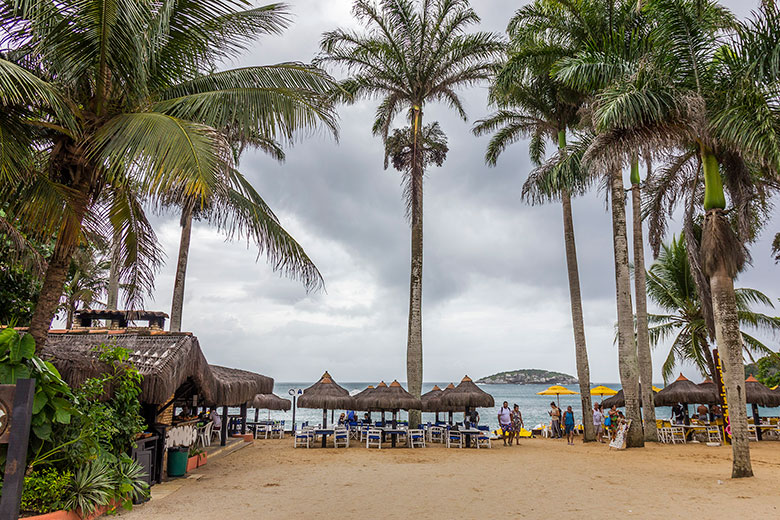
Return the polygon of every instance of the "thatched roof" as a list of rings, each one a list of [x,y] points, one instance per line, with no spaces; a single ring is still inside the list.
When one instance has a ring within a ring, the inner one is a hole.
[[[85,380],[104,374],[109,368],[98,360],[98,356],[94,349],[102,344],[121,346],[130,352],[129,361],[138,369],[142,376],[140,401],[153,404],[164,404],[186,384],[206,402],[215,405],[236,405],[248,402],[258,393],[270,393],[273,388],[273,379],[246,371],[210,366],[205,359],[197,338],[190,333],[171,333],[160,331],[124,331],[115,334],[102,330],[82,330],[84,331],[50,332],[41,356],[53,363],[67,383],[74,387],[81,385]]]
[[[717,392],[708,387],[695,384],[680,374],[677,380],[665,387],[655,395],[655,406],[672,406],[678,403],[690,404],[695,403],[709,404],[718,402]]]
[[[415,410],[421,409],[422,405],[420,399],[413,396],[404,389],[398,381],[394,380],[389,386],[382,382],[372,391],[368,392],[358,400],[357,397],[355,406],[360,410],[375,411]]]
[[[601,402],[602,407],[609,408],[613,406],[620,408],[625,406],[625,400],[624,393],[621,388],[616,394],[602,401]],[[640,389],[639,396],[640,406],[644,406],[642,398],[641,387],[640,383]],[[657,402],[654,404],[658,405]]]
[[[367,388],[359,392],[353,396],[353,399],[355,410],[364,411],[373,411],[368,408],[368,403],[367,399],[370,395],[375,389],[374,385],[369,385]],[[381,387],[386,387],[387,385],[382,381],[376,386]]]
[[[445,391],[441,394],[440,399],[441,403],[445,405],[455,407],[464,410],[468,408],[487,407],[491,407],[495,406],[493,397],[478,387],[468,376],[464,377],[457,387]]]
[[[287,399],[282,398],[274,394],[257,394],[250,404],[251,407],[256,409],[277,410],[281,410],[285,411],[291,409],[291,402]]]
[[[350,396],[348,391],[334,382],[330,374],[326,371],[318,382],[304,390],[303,394],[297,401],[299,407],[305,408],[328,409],[353,409],[354,405],[354,399]]]
[[[421,395],[422,412],[436,412],[441,410],[436,410],[434,404],[439,404],[438,400],[440,396],[443,391],[436,384],[432,390],[426,393]]]
[[[771,390],[766,386],[759,382],[752,374],[745,382],[745,391],[747,404],[748,403],[766,407],[775,407],[780,406],[780,394]]]

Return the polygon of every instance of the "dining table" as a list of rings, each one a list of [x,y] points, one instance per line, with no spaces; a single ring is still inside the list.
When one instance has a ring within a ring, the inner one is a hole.
[[[386,435],[390,435],[391,439],[391,447],[396,447],[397,437],[401,435],[408,435],[408,430],[400,428],[384,427],[382,430],[382,441],[385,443]]]
[[[467,448],[471,447],[472,437],[474,437],[474,446],[478,448],[478,437],[482,432],[481,430],[474,428],[467,429],[461,429],[457,431],[462,434],[465,438],[465,444]]]
[[[335,434],[335,429],[323,428],[318,428],[314,430],[314,434],[322,437],[322,446],[324,449],[327,445],[327,436]]]

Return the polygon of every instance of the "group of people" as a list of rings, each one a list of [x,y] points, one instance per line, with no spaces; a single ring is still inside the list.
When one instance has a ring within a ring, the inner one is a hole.
[[[507,443],[510,447],[514,439],[515,444],[519,444],[520,434],[524,428],[523,419],[518,404],[514,404],[512,409],[510,409],[507,401],[504,401],[502,406],[498,414],[498,419],[502,434],[502,438],[506,447]]]
[[[619,426],[627,420],[622,411],[617,410],[617,406],[613,406],[605,413],[600,403],[595,403],[593,413],[593,424],[597,441],[601,443],[605,442],[603,438],[606,431],[608,433],[610,441],[615,439]]]
[[[724,417],[723,416],[720,406],[716,404],[709,407],[704,404],[700,404],[697,409],[695,418],[702,422],[713,422]],[[690,424],[690,418],[688,414],[688,407],[682,403],[678,403],[672,406],[670,421],[675,425]]]
[[[564,412],[555,402],[551,402],[550,404],[551,410],[547,412],[551,419],[551,425],[552,437],[559,439],[565,435],[567,439],[567,444],[574,445],[575,421],[574,413],[571,405]],[[561,423],[563,423],[563,430],[561,427]]]

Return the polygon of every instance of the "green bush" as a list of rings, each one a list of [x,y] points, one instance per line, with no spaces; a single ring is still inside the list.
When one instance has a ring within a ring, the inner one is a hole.
[[[74,475],[69,471],[61,472],[53,468],[47,468],[35,471],[25,477],[21,501],[21,511],[41,514],[59,510],[63,508],[67,493]]]

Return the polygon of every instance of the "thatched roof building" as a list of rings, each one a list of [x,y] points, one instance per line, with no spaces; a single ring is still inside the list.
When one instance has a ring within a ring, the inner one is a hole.
[[[240,405],[251,401],[257,393],[270,393],[273,389],[273,379],[265,376],[242,370],[209,365],[201,349],[197,338],[190,333],[173,333],[149,329],[109,331],[105,330],[84,329],[69,331],[50,331],[45,347],[40,353],[43,358],[51,361],[69,385],[78,386],[89,378],[96,377],[106,372],[107,368],[98,358],[95,348],[103,344],[121,346],[130,352],[130,360],[142,375],[140,402],[160,405],[168,402],[173,395],[197,394],[202,401],[211,405]]]
[[[461,382],[455,388],[444,391],[439,398],[442,404],[463,410],[472,408],[483,407],[491,407],[495,406],[494,399],[491,395],[485,392],[476,385],[468,376],[464,376]]]
[[[286,411],[291,409],[291,404],[290,400],[278,396],[274,394],[257,394],[250,404],[254,409],[277,410]]]
[[[326,371],[318,382],[311,386],[305,389],[303,395],[297,401],[298,406],[302,408],[326,409],[330,410],[343,409],[348,410],[354,408],[354,399],[350,396],[348,391],[336,383],[327,371]]]
[[[438,403],[438,399],[443,391],[438,385],[434,385],[431,391],[421,395],[422,412],[435,412],[442,411],[437,409],[433,405]]]
[[[717,392],[707,386],[697,385],[681,375],[672,383],[668,385],[655,395],[655,406],[672,406],[678,403],[689,404],[697,403],[704,404],[710,404],[718,402]]]
[[[745,382],[745,386],[746,402],[749,404],[754,404],[765,407],[775,407],[780,406],[780,393],[775,392],[758,381],[752,374]]]
[[[373,391],[368,393],[359,400],[356,399],[356,405],[360,410],[373,411],[419,410],[422,406],[420,399],[413,396],[403,388],[396,379],[388,386],[382,382]]]

